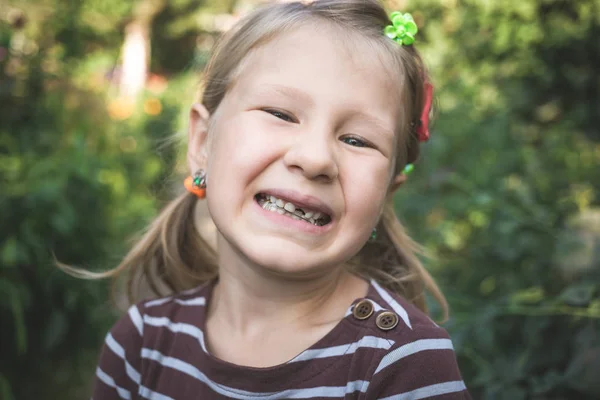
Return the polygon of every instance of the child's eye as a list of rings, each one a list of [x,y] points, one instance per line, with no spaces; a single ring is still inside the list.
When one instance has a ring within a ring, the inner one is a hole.
[[[370,145],[365,141],[356,137],[345,137],[341,139],[344,143],[345,143],[355,147],[370,147]]]
[[[268,109],[266,109],[262,110],[282,120],[287,122],[296,123],[298,122],[295,118],[284,112],[278,110]]]

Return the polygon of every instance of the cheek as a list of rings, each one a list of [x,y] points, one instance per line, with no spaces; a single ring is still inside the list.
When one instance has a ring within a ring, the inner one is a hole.
[[[243,115],[232,117],[222,116],[221,121],[215,125],[213,133],[214,135],[209,153],[208,166],[209,182],[217,180],[220,186],[235,186],[234,183],[242,181],[248,183],[262,172],[277,155],[277,150],[274,141],[266,136],[266,130],[249,115]]]
[[[344,191],[346,199],[346,212],[354,214],[360,214],[365,222],[370,220],[374,221],[379,217],[387,194],[389,183],[389,164],[386,159],[375,159],[370,162],[358,163],[354,163],[351,169],[345,172]]]

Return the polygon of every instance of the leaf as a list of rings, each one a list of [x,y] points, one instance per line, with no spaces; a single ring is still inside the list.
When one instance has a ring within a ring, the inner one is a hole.
[[[16,265],[18,260],[19,248],[18,243],[16,237],[10,236],[4,243],[0,251],[0,258],[3,267],[12,267]]]
[[[15,400],[15,399],[12,392],[10,384],[7,379],[4,375],[0,373],[0,398],[4,400]]]
[[[558,298],[565,304],[571,306],[577,306],[582,307],[586,306],[590,303],[592,299],[597,286],[591,283],[587,283],[583,284],[575,285],[568,287],[561,292]]]
[[[43,338],[43,348],[48,351],[54,349],[58,344],[62,342],[66,334],[68,325],[67,319],[64,313],[59,310],[55,310],[51,315],[45,331],[45,334]]]
[[[539,287],[533,287],[513,293],[510,297],[510,302],[514,304],[535,304],[541,302],[545,296],[543,288]]]
[[[14,335],[16,339],[16,348],[18,354],[25,354],[27,350],[27,329],[25,323],[25,317],[23,307],[23,302],[19,290],[9,280],[0,279],[0,293],[1,293],[8,298],[8,302],[13,319],[13,323]]]

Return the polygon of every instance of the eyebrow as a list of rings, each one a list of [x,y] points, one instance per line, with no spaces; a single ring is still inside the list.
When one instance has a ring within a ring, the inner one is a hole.
[[[383,133],[391,135],[393,138],[395,135],[395,131],[386,126],[386,123],[382,120],[374,116],[364,112],[359,111],[354,114],[360,119],[364,120],[371,124],[375,125]]]
[[[293,87],[277,84],[266,84],[261,88],[261,92],[274,92],[282,95],[288,97],[296,99],[300,101],[309,105],[314,105],[314,101],[312,99],[310,95],[299,89]]]

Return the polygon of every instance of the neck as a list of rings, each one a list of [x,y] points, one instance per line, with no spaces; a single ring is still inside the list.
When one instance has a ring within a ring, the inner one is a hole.
[[[214,318],[219,320],[230,329],[242,335],[253,335],[285,324],[299,329],[336,322],[343,317],[344,313],[353,300],[366,294],[368,283],[350,274],[341,266],[310,277],[296,278],[273,272],[252,264],[240,257],[222,255],[219,264],[219,280],[214,290],[209,309],[209,319]],[[226,251],[221,253],[232,254]]]

